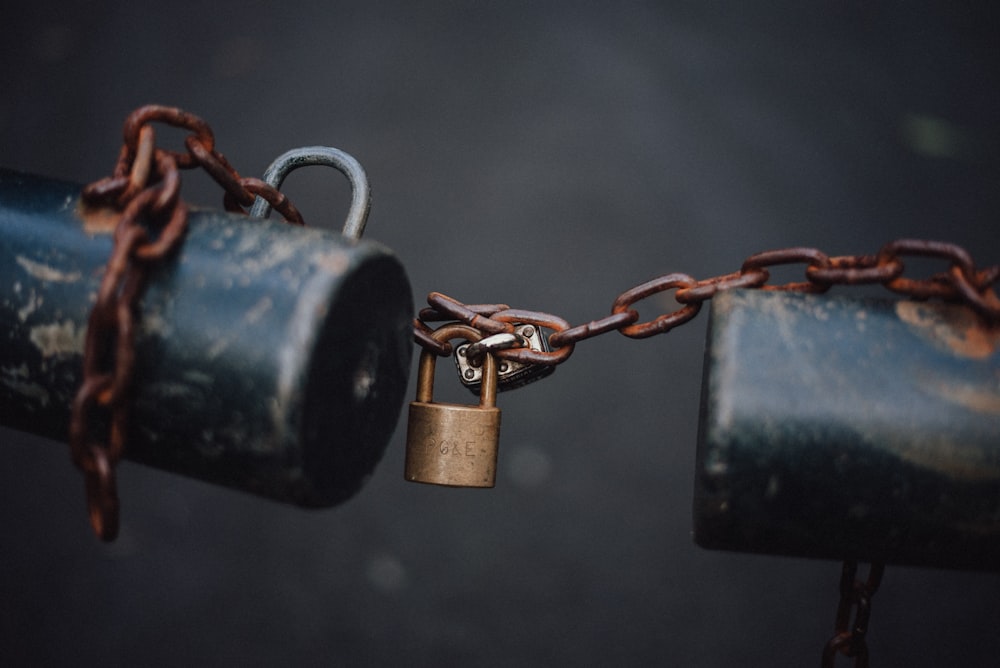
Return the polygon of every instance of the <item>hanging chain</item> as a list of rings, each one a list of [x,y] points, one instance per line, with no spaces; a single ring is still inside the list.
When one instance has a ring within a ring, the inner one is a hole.
[[[953,243],[902,238],[886,245],[875,255],[830,256],[814,248],[798,247],[761,252],[748,257],[738,271],[700,280],[683,273],[666,274],[627,290],[615,299],[609,316],[573,327],[563,319],[549,313],[512,309],[506,304],[467,305],[435,291],[428,296],[429,308],[422,309],[414,321],[414,341],[441,356],[452,354],[452,344],[435,342],[430,335],[433,330],[427,323],[446,320],[458,320],[486,334],[513,333],[514,323],[535,325],[553,330],[548,339],[551,350],[545,351],[517,348],[496,351],[496,357],[528,364],[555,365],[564,362],[572,353],[576,343],[613,330],[637,339],[665,333],[695,317],[704,303],[720,292],[736,288],[815,293],[823,293],[835,285],[881,284],[891,291],[919,300],[934,298],[967,304],[989,323],[1000,323],[1000,301],[993,287],[1000,277],[1000,264],[979,270],[965,249]],[[681,306],[676,310],[641,323],[634,305],[645,298],[674,289],[674,298]],[[924,257],[948,261],[948,269],[924,279],[905,278],[903,259],[908,256]],[[769,285],[769,268],[790,264],[805,264],[805,281]]]
[[[260,179],[241,177],[215,146],[214,134],[206,122],[194,115],[173,107],[150,105],[137,109],[124,121],[124,142],[113,175],[85,186],[81,198],[86,207],[111,207],[121,212],[113,234],[113,245],[88,322],[84,346],[82,382],[72,403],[69,436],[72,461],[84,474],[89,516],[95,533],[105,541],[114,540],[118,533],[119,505],[114,468],[125,450],[129,418],[129,392],[134,374],[137,309],[148,275],[157,263],[175,254],[182,244],[188,226],[188,207],[180,197],[180,170],[201,166],[225,190],[224,205],[227,211],[245,213],[259,195],[279,211],[288,223],[304,224],[299,212],[284,195]],[[156,147],[153,125],[155,121],[190,131],[182,153]]]
[[[854,660],[854,668],[869,668],[869,656],[866,638],[871,609],[871,599],[879,587],[884,571],[884,564],[878,563],[871,564],[867,580],[863,581],[856,578],[857,570],[857,562],[846,560],[843,564],[840,585],[840,598],[835,625],[835,633],[825,645],[822,656],[822,668],[833,668],[838,653]]]

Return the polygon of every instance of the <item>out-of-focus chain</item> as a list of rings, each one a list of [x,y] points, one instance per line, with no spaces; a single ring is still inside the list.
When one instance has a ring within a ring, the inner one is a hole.
[[[838,654],[854,659],[854,668],[869,668],[869,656],[866,638],[871,609],[871,599],[879,587],[884,571],[884,565],[877,563],[871,564],[867,580],[856,579],[858,565],[853,561],[844,561],[840,584],[840,598],[835,625],[835,633],[825,645],[822,656],[822,668],[833,668]]]
[[[177,108],[149,104],[129,114],[124,125],[124,142],[113,175],[85,186],[81,199],[86,207],[111,207],[121,212],[113,234],[113,247],[88,322],[84,348],[82,381],[72,404],[69,438],[72,460],[84,473],[89,514],[95,533],[108,542],[117,536],[119,524],[119,503],[114,470],[126,447],[130,404],[128,395],[134,373],[137,308],[148,275],[155,264],[176,253],[183,241],[188,225],[188,206],[180,199],[180,170],[200,166],[225,189],[224,205],[227,210],[244,213],[260,195],[293,224],[304,224],[301,215],[286,197],[265,182],[255,178],[241,177],[216,148],[213,131],[201,118]],[[154,127],[155,121],[191,131],[185,140],[186,152],[177,152],[156,147]]]
[[[434,342],[428,322],[457,320],[488,334],[514,331],[514,324],[530,324],[550,329],[549,351],[515,348],[496,351],[496,357],[529,364],[553,365],[562,363],[571,355],[576,343],[612,330],[632,338],[644,338],[665,333],[695,317],[704,303],[720,292],[734,288],[821,293],[836,285],[881,284],[891,291],[916,299],[937,299],[966,303],[989,323],[1000,323],[1000,301],[993,287],[1000,277],[1000,265],[977,269],[968,251],[954,244],[932,240],[902,239],[887,244],[874,255],[830,256],[815,248],[797,247],[761,252],[747,258],[738,271],[700,280],[683,273],[665,274],[629,289],[615,299],[609,316],[572,327],[565,320],[549,313],[512,309],[507,304],[483,304],[467,305],[435,291],[428,296],[429,307],[421,310],[414,322],[414,339],[421,346],[443,356],[452,354],[451,344]],[[642,323],[634,305],[645,298],[674,289],[674,297],[681,307]],[[947,270],[922,279],[904,277],[904,259],[909,256],[925,257],[947,261]],[[805,281],[771,285],[769,267],[804,263]]]

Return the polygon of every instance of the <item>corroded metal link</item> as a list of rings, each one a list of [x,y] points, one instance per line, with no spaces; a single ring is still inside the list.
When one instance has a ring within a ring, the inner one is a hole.
[[[306,223],[301,214],[291,201],[280,191],[269,184],[254,177],[244,177],[240,182],[249,192],[260,197],[270,204],[284,219],[286,223],[302,226]]]
[[[466,309],[480,315],[490,316],[494,313],[511,308],[506,304],[474,304],[472,305],[463,305]],[[453,317],[447,313],[442,312],[432,307],[425,307],[419,311],[418,318],[423,322],[435,322],[453,319]]]
[[[1000,300],[992,288],[986,289],[979,289],[971,282],[966,274],[958,265],[951,267],[950,276],[953,285],[964,300],[985,317],[994,322],[1000,321]]]
[[[634,323],[639,319],[638,311],[629,310],[619,313],[613,314],[604,318],[554,333],[549,338],[549,343],[554,348],[559,348],[568,345],[572,345],[581,341],[612,331],[616,331]]]
[[[850,648],[853,640],[853,634],[845,631],[834,635],[826,644],[823,650],[821,668],[834,668],[838,654],[854,659],[853,664],[854,668],[868,668],[870,664],[867,643],[862,644],[852,652]]]
[[[843,563],[840,584],[840,597],[835,624],[835,633],[825,645],[822,655],[822,668],[832,668],[838,653],[849,658],[853,658],[855,668],[866,668],[869,664],[866,637],[870,618],[872,598],[880,585],[884,570],[884,564],[878,563],[871,564],[868,577],[865,581],[857,580],[857,563],[849,560]]]
[[[534,311],[515,309],[508,309],[493,314],[492,318],[513,328],[513,324],[526,325],[533,325],[539,328],[547,328],[558,333],[569,329],[569,323],[563,319],[551,314]],[[528,364],[555,365],[564,362],[572,353],[575,346],[571,343],[548,351],[539,351],[524,347],[497,351],[494,355],[499,358]]]
[[[112,540],[117,536],[119,528],[120,504],[116,485],[115,464],[102,446],[91,445],[89,449],[91,455],[88,460],[89,464],[84,470],[85,488],[88,501],[88,515],[96,534],[104,540]]]
[[[93,465],[87,443],[89,437],[88,432],[87,412],[100,403],[99,399],[101,395],[106,395],[113,381],[111,374],[97,375],[92,374],[86,378],[77,392],[71,404],[72,414],[69,430],[71,457],[74,464],[80,469],[85,471]]]
[[[947,273],[940,273],[925,279],[914,279],[900,276],[884,284],[888,290],[917,299],[924,299],[937,298],[945,300],[953,300],[958,299],[960,294]]]
[[[977,283],[980,287],[980,289],[988,289],[1000,279],[1000,265],[995,265],[978,271]]]
[[[214,151],[215,145],[214,134],[208,124],[200,117],[175,107],[159,105],[147,105],[136,110],[127,117],[123,129],[124,144],[128,151],[128,160],[135,156],[142,127],[153,122],[160,122],[175,127],[192,131],[200,144],[209,152]],[[179,169],[191,168],[197,164],[196,158],[189,152],[167,151],[172,155]]]
[[[128,187],[130,179],[128,175],[123,176],[118,176],[106,177],[85,186],[82,191],[81,196],[84,201],[92,205],[97,205],[116,201],[119,196]]]
[[[686,304],[706,301],[722,290],[741,288],[759,288],[769,280],[769,272],[762,268],[752,268],[698,281],[694,286],[679,288],[675,294],[675,298],[679,303]]]
[[[1000,320],[1000,301],[992,287],[1000,273],[1000,265],[981,270],[977,270],[970,255],[964,248],[950,243],[926,240],[904,239],[888,243],[880,252],[880,256],[898,257],[904,255],[941,259],[949,262],[948,270],[925,279],[913,279],[900,276],[886,283],[887,289],[919,299],[934,298],[964,301],[986,318],[992,321]]]
[[[672,273],[657,278],[637,286],[621,294],[615,301],[612,307],[612,313],[616,314],[630,311],[633,304],[652,295],[671,289],[690,288],[697,285],[697,281],[691,276],[681,273]],[[659,316],[653,320],[624,327],[619,330],[622,334],[631,338],[645,338],[666,332],[688,321],[697,315],[701,307],[701,302],[692,302],[673,312]]]
[[[252,203],[258,195],[262,198],[290,224],[301,225],[305,224],[299,211],[284,194],[269,184],[254,177],[241,177],[239,181],[240,186],[251,195],[250,199]],[[234,206],[234,202],[228,192],[225,197],[226,210],[236,211],[242,213],[247,213],[244,209],[238,205]]]
[[[497,321],[488,316],[474,311],[457,301],[438,292],[433,292],[428,295],[427,300],[430,306],[438,312],[443,313],[452,318],[468,325],[480,331],[492,334],[504,332],[513,332],[514,328],[512,324]]]
[[[453,351],[451,343],[447,341],[439,341],[432,336],[434,331],[420,320],[415,318],[414,321],[414,341],[424,349],[429,350],[442,357],[451,355]]]
[[[909,239],[899,239],[885,245],[879,252],[879,257],[894,258],[907,255],[937,258],[948,260],[954,266],[959,266],[966,276],[971,277],[975,272],[974,264],[972,258],[964,248],[952,243],[931,240]]]
[[[828,266],[822,267],[808,266],[805,272],[810,281],[823,285],[831,285],[835,284],[850,285],[877,283],[885,284],[900,276],[904,269],[903,264],[899,259],[893,256],[873,255],[863,255],[859,256],[842,256],[830,258]]]
[[[222,155],[209,149],[195,135],[190,135],[185,140],[185,145],[197,162],[224,190],[227,200],[231,200],[237,203],[236,209],[227,204],[225,209],[235,212],[243,211],[241,207],[250,207],[254,201],[254,197],[241,183],[241,176]]]
[[[153,166],[153,160],[155,152],[155,131],[152,125],[144,125],[140,132],[136,153],[130,169],[128,184],[119,197],[119,202],[124,203],[129,201],[147,186]]]
[[[825,267],[829,265],[829,257],[819,249],[804,247],[795,247],[784,249],[771,250],[752,255],[745,260],[741,268],[742,273],[755,269],[767,270],[775,266],[801,263],[811,267]],[[777,285],[761,285],[760,289],[768,291],[787,291],[817,293],[824,292],[829,289],[829,285],[819,284],[808,280]]]

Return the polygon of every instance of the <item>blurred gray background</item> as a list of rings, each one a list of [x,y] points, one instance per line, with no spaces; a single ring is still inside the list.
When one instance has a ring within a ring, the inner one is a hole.
[[[965,245],[981,265],[1000,262],[1000,64],[995,43],[999,14],[991,3],[902,2],[428,3],[262,3],[219,0],[209,3],[7,3],[0,28],[0,165],[86,183],[109,173],[118,153],[123,118],[149,101],[180,106],[210,121],[221,149],[243,174],[258,174],[288,147],[328,143],[353,153],[368,169],[375,197],[367,235],[395,249],[407,267],[418,301],[434,289],[468,302],[499,302],[557,313],[575,324],[603,316],[619,292],[659,274],[680,270],[701,277],[732,271],[752,252],[791,245],[814,245],[832,254],[870,252],[897,236],[940,238]],[[0,429],[0,661],[7,665],[810,666],[833,629],[840,566],[835,562],[704,552],[690,541],[692,478],[707,310],[696,321],[666,336],[635,342],[613,334],[579,345],[572,359],[543,383],[500,397],[504,417],[498,485],[494,491],[438,489],[402,481],[404,426],[397,431],[375,476],[359,496],[334,510],[303,511],[127,463],[120,468],[123,532],[112,546],[95,540],[86,521],[81,480],[64,446]],[[890,567],[875,603],[869,641],[875,666],[996,666],[1000,654],[1000,578],[994,575]],[[346,182],[326,169],[290,176],[286,189],[311,224],[337,228],[347,207]],[[182,191],[190,202],[221,208],[221,193],[205,175],[190,173]],[[641,303],[644,316],[671,308],[666,300]],[[160,132],[161,142],[180,141],[181,133]]]

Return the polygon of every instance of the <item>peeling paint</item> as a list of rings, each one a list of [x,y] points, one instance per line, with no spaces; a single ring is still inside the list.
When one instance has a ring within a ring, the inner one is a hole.
[[[158,336],[161,338],[165,338],[173,332],[173,327],[159,311],[150,309],[142,315],[141,326],[145,334]]]
[[[37,383],[18,381],[5,378],[0,381],[5,386],[17,393],[38,403],[43,408],[48,406],[50,401],[50,396],[48,391],[43,387]]]
[[[67,320],[61,323],[55,323],[47,325],[41,325],[31,328],[29,335],[31,342],[38,347],[43,357],[50,357],[62,355],[83,355],[86,328],[77,331],[73,321]]]
[[[3,368],[0,373],[3,377],[0,380],[4,386],[44,407],[48,406],[50,402],[50,394],[41,384],[29,381],[30,371],[26,362],[16,367]]]
[[[195,370],[184,371],[182,375],[188,382],[205,385],[212,385],[214,381],[213,377],[203,372]]]
[[[22,363],[20,366],[16,367],[2,369],[2,375],[14,378],[18,377],[25,378],[29,377],[30,371],[26,363]]]
[[[81,272],[77,271],[67,273],[41,263],[33,261],[23,256],[17,256],[15,261],[32,276],[40,280],[50,282],[77,282],[82,276]]]
[[[43,304],[43,298],[39,297],[33,289],[31,289],[27,302],[24,307],[18,310],[18,317],[20,322],[24,323],[29,315],[37,310]]]
[[[227,349],[231,342],[231,338],[223,338],[219,337],[206,351],[206,358],[212,361]]]
[[[965,444],[939,439],[914,442],[901,442],[890,437],[881,439],[886,449],[894,453],[903,460],[920,468],[947,476],[953,479],[978,482],[1000,480],[1000,468],[992,458],[992,453],[969,447]]]
[[[273,304],[272,300],[269,297],[265,296],[258,301],[244,316],[244,321],[248,324],[253,324],[257,322],[272,308]]]
[[[180,398],[190,400],[200,399],[203,395],[201,390],[179,382],[163,381],[148,384],[146,391],[150,394],[159,398]]]
[[[277,266],[290,260],[296,256],[299,250],[294,243],[283,239],[274,241],[264,250],[259,250],[254,256],[243,259],[240,264],[241,268],[249,274],[253,275],[265,273]]]

